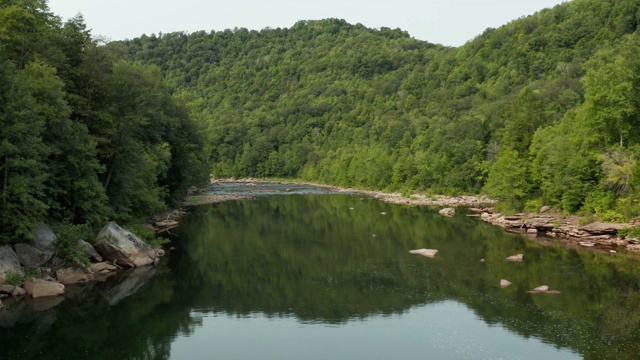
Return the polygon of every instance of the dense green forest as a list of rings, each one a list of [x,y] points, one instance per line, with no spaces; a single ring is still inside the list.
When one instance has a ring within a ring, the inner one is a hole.
[[[126,222],[164,209],[178,198],[190,185],[206,181],[209,171],[203,150],[203,140],[198,125],[190,119],[185,102],[172,95],[163,82],[159,67],[119,60],[90,35],[80,15],[64,23],[49,11],[45,0],[2,0],[0,4],[0,243],[23,241],[29,238],[36,222],[46,219],[50,223],[76,224],[90,228],[104,225],[106,220],[113,219]]]
[[[622,220],[638,215],[638,182],[640,79],[639,0],[574,0],[517,20],[496,29],[489,29],[457,49],[417,40],[399,29],[371,29],[336,19],[298,22],[289,29],[250,30],[239,28],[219,32],[173,33],[147,36],[107,45],[120,58],[160,67],[169,90],[186,101],[194,117],[206,126],[206,149],[215,177],[288,177],[361,188],[457,194],[485,192],[503,201],[503,207],[516,210],[549,204],[569,212],[595,213],[605,220]]]
[[[639,215],[640,97],[640,0],[574,0],[486,31],[458,49],[417,40],[399,29],[371,29],[341,20],[300,21],[288,29],[236,30],[153,35],[105,44],[92,37],[80,15],[65,22],[49,11],[46,0],[9,0],[0,2],[0,202],[0,236],[5,243],[27,238],[34,223],[44,218],[60,222],[95,225],[109,219],[126,221],[154,213],[175,201],[189,185],[202,183],[211,172],[216,177],[245,176],[295,178],[361,188],[453,194],[486,193],[501,200],[504,210],[534,209],[546,203],[566,211],[596,214],[603,220],[621,221]]]

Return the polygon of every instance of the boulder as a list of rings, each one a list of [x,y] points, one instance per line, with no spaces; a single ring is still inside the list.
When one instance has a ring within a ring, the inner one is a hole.
[[[539,232],[538,231],[536,228],[531,228],[527,229],[526,233],[528,234],[535,235]]]
[[[628,224],[610,223],[595,222],[579,228],[579,230],[585,231],[591,234],[598,235],[603,235],[607,234],[616,235],[618,231],[624,228],[629,226]]]
[[[76,284],[85,283],[94,280],[94,276],[90,273],[86,273],[80,269],[75,268],[64,268],[56,270],[56,277],[60,283],[65,284]]]
[[[425,248],[421,249],[411,250],[408,252],[411,254],[416,254],[431,258],[435,257],[438,252],[438,250],[432,249],[423,249]]]
[[[111,222],[100,231],[97,237],[95,245],[96,250],[100,253],[103,258],[121,266],[131,268],[153,264],[157,256],[155,252],[152,248],[130,232],[123,229],[113,222]]]
[[[91,244],[83,240],[78,240],[78,247],[80,247],[83,251],[86,256],[91,260],[97,262],[102,262],[103,260],[102,256],[101,256]]]
[[[12,272],[19,274],[20,276],[24,276],[24,272],[20,264],[18,257],[10,246],[6,245],[4,246],[0,246],[0,283],[4,283],[5,279],[7,273]]]
[[[511,286],[512,284],[511,282],[505,279],[501,279],[500,282],[500,286],[501,288],[505,288]]]
[[[543,206],[540,210],[539,212],[541,213],[545,213],[549,211],[550,209],[550,207],[548,206]]]
[[[455,215],[455,209],[453,208],[445,208],[441,210],[440,209],[439,214],[440,214],[444,216],[451,217]]]
[[[539,286],[533,289],[533,291],[547,291],[549,290],[549,286],[547,285],[541,285],[543,286]]]
[[[15,252],[18,258],[21,265],[29,267],[39,267],[46,263],[52,257],[52,253],[45,251],[39,249],[34,246],[24,243],[19,243],[15,245]]]
[[[47,254],[49,259],[52,257],[55,251],[55,247],[54,244],[57,238],[55,234],[48,225],[43,222],[40,222],[37,228],[33,232],[33,238],[28,244],[31,245]]]
[[[516,254],[518,255],[508,256],[506,260],[514,262],[523,262],[523,254]]]
[[[24,287],[25,291],[33,298],[35,298],[64,295],[64,285],[59,283],[38,279],[31,278],[26,281]]]

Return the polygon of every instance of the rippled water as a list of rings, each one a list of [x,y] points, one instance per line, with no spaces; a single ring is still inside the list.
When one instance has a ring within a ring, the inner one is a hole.
[[[640,263],[621,254],[614,255],[542,245],[464,215],[464,211],[452,218],[440,217],[436,209],[388,204],[354,194],[326,194],[327,190],[304,189],[282,184],[272,186],[223,184],[216,191],[231,193],[260,190],[270,195],[191,208],[191,214],[182,221],[173,238],[173,246],[159,266],[76,290],[76,295],[51,308],[24,302],[12,306],[14,318],[0,315],[0,352],[9,359],[39,358],[310,359],[635,359],[640,352]],[[544,284],[562,292],[556,296],[529,294],[525,291]],[[407,254],[410,249],[424,248],[439,249],[436,259]],[[505,257],[524,252],[524,263],[506,262]],[[502,278],[512,281],[513,286],[502,290],[499,283]],[[140,284],[132,294],[123,291],[133,284]]]

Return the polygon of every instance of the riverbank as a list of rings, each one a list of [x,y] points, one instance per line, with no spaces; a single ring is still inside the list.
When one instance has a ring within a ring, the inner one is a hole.
[[[214,179],[205,188],[191,191],[182,203],[183,206],[199,205],[218,202],[251,198],[251,195],[227,194],[207,194],[219,184],[230,183],[245,183],[249,186],[255,186],[258,193],[258,185],[262,183],[276,183],[284,185],[305,185],[328,189],[340,193],[347,193],[367,195],[388,203],[447,207],[451,206],[474,207],[480,207],[496,205],[497,201],[485,196],[475,196],[471,195],[455,196],[413,194],[407,197],[399,193],[388,193],[380,191],[374,191],[340,187],[336,186],[306,182],[266,180],[251,178],[244,179]]]
[[[214,179],[203,189],[192,189],[181,205],[185,206],[200,205],[233,200],[250,199],[252,195],[242,194],[210,194],[219,184],[232,183],[243,183],[250,187],[256,187],[255,194],[259,193],[261,184],[266,183],[277,183],[285,186],[284,192],[288,192],[287,185],[295,186],[305,185],[328,189],[338,193],[360,194],[372,197],[388,203],[411,205],[446,207],[465,207],[470,209],[472,213],[468,216],[476,216],[485,221],[502,227],[509,232],[524,234],[532,240],[543,243],[558,243],[563,246],[570,247],[581,247],[604,253],[615,253],[624,250],[640,254],[640,241],[636,238],[624,236],[617,236],[620,229],[629,228],[640,224],[640,218],[627,223],[607,223],[592,221],[589,217],[573,215],[567,216],[561,212],[554,211],[548,207],[542,207],[538,213],[521,213],[510,215],[501,214],[492,207],[498,202],[486,196],[477,196],[471,195],[455,196],[412,194],[408,197],[400,193],[393,193],[347,188],[306,182],[267,180],[252,178],[245,179]]]

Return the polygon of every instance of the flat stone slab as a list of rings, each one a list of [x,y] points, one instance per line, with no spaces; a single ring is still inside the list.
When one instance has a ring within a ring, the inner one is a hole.
[[[425,248],[421,249],[411,250],[408,252],[411,254],[416,254],[431,258],[435,257],[438,252],[438,250],[432,249],[423,249]]]

